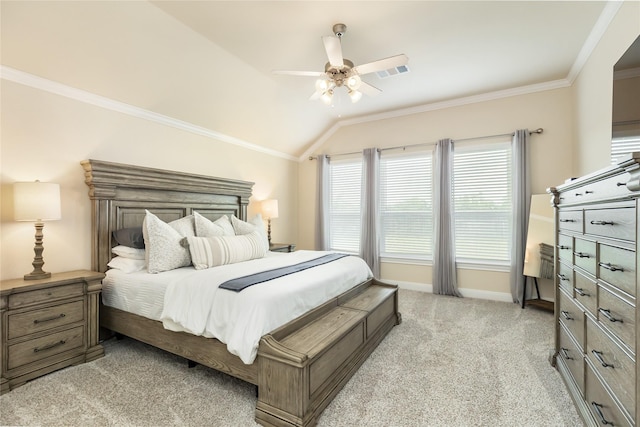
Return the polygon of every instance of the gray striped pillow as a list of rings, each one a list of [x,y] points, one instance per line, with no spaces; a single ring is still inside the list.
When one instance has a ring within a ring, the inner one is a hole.
[[[264,257],[267,252],[262,242],[262,237],[258,231],[247,234],[234,236],[194,237],[187,236],[184,240],[188,245],[191,256],[192,263],[196,269],[204,269],[222,265],[231,264],[258,258]]]

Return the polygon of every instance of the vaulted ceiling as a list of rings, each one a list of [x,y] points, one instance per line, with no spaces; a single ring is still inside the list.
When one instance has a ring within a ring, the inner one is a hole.
[[[296,159],[337,123],[416,111],[426,106],[491,94],[510,94],[570,85],[611,18],[612,2],[595,1],[252,1],[157,1],[27,2],[1,1],[2,69],[16,70],[167,117],[253,147]],[[365,96],[356,104],[351,103],[345,91],[336,90],[332,106],[308,99],[314,91],[315,77],[276,75],[273,70],[322,71],[328,59],[320,37],[332,34],[333,24],[344,23],[348,28],[342,39],[342,53],[357,65],[403,53],[409,57],[408,73],[382,78],[375,73],[363,75],[363,80],[383,91],[376,97]]]

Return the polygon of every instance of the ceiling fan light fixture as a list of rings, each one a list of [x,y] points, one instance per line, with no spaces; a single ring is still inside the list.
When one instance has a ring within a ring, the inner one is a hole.
[[[354,74],[347,79],[347,87],[351,90],[356,90],[360,87],[361,83],[361,79],[359,75],[355,74]]]
[[[327,105],[329,105],[331,103],[333,94],[333,90],[331,89],[327,90],[321,95],[321,100]]]
[[[323,79],[318,79],[316,82],[315,86],[317,91],[321,93],[322,93],[326,92],[329,88],[329,83],[327,80]]]
[[[348,93],[351,99],[352,103],[355,103],[359,101],[362,97],[362,92],[360,92],[356,90],[349,90],[349,92]]]

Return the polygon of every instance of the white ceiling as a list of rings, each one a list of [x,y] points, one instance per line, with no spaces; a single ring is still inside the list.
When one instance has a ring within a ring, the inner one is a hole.
[[[15,2],[3,0],[0,4],[2,15],[2,65],[172,118],[286,156],[299,157],[338,122],[477,95],[571,82],[596,41],[608,8],[604,1],[359,1],[224,1]],[[362,79],[384,91],[374,99],[366,96],[353,105],[344,91],[337,90],[333,107],[308,99],[314,90],[315,78],[272,74],[273,70],[322,71],[327,60],[320,36],[332,34],[332,25],[339,22],[348,25],[342,40],[343,55],[358,65],[402,53],[409,57],[409,73],[380,80],[375,73],[366,75]]]

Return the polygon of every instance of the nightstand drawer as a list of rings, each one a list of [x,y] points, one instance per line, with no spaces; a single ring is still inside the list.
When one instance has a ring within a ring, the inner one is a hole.
[[[9,309],[13,309],[29,305],[32,305],[45,302],[50,302],[59,299],[68,298],[76,296],[82,296],[84,291],[84,286],[81,282],[67,285],[51,287],[43,289],[17,293],[9,295],[8,300]]]
[[[63,331],[28,341],[9,346],[7,364],[9,370],[30,363],[70,350],[84,347],[84,326],[79,326],[74,328]]]
[[[33,333],[38,332],[73,323],[83,321],[84,317],[84,300],[76,301],[51,307],[33,310],[16,314],[10,314],[8,317],[8,339],[12,339]]]

